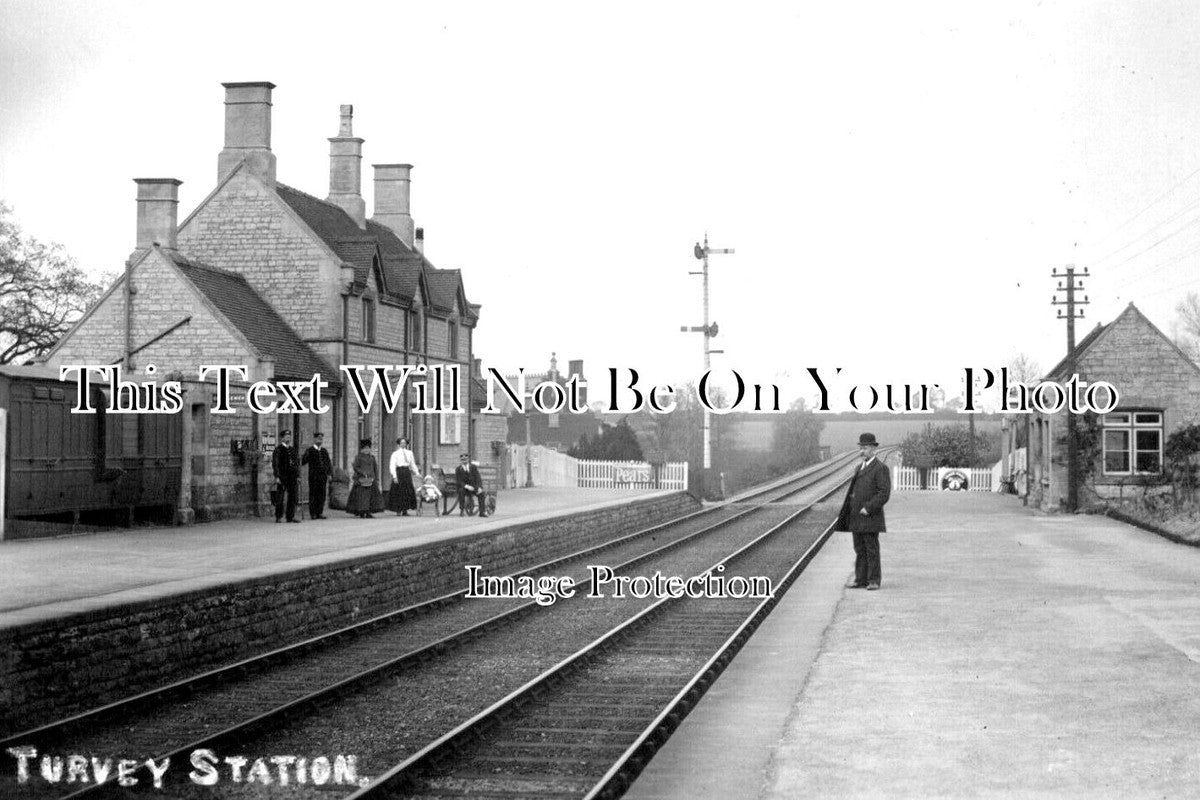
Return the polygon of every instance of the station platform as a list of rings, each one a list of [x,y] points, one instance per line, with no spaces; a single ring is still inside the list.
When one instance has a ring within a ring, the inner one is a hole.
[[[625,795],[629,798],[756,798],[1195,797],[1200,790],[1200,566],[1200,548],[1185,546],[1105,517],[1038,514],[1013,497],[981,493],[897,492],[887,507],[889,533],[882,534],[883,585],[879,592],[843,588],[854,572],[851,534],[835,533],[801,578]]]
[[[496,516],[483,519],[459,516],[457,511],[438,519],[427,509],[422,516],[399,517],[391,512],[377,513],[373,519],[358,519],[342,511],[327,509],[328,519],[276,524],[272,517],[231,520],[177,527],[139,527],[45,539],[28,539],[0,542],[0,629],[113,606],[154,599],[356,557],[385,553],[544,518],[566,512],[579,512],[628,503],[630,499],[670,494],[664,491],[536,487],[505,490],[499,496]]]

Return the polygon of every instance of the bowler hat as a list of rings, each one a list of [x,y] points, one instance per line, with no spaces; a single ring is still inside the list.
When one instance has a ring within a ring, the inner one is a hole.
[[[877,447],[878,443],[873,433],[862,433],[859,438],[858,445],[861,446],[868,445]]]

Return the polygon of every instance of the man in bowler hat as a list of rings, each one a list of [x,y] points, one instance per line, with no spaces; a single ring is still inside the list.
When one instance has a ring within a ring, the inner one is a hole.
[[[847,584],[847,588],[865,588],[869,590],[879,590],[881,581],[879,533],[886,531],[883,508],[889,498],[891,489],[890,470],[875,456],[879,444],[872,433],[862,433],[859,438],[861,461],[856,468],[834,530],[852,532],[856,559],[854,580]]]
[[[286,509],[286,518],[289,523],[301,522],[295,516],[297,501],[299,470],[299,460],[291,439],[292,432],[286,429],[279,432],[279,441],[272,455],[272,468],[279,492],[275,507],[275,523],[281,523]]]

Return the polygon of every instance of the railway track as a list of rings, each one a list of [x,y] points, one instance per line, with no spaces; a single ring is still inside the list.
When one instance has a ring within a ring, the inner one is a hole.
[[[449,798],[476,797],[618,798],[714,681],[827,538],[833,524],[823,521],[798,543],[793,524],[801,510],[712,567],[728,579],[770,576],[776,591],[768,598],[666,597],[567,658],[515,692],[389,770],[349,798]]]
[[[202,748],[225,751],[287,727],[294,718],[313,719],[314,710],[342,703],[343,697],[368,695],[385,684],[405,685],[419,701],[409,711],[420,720],[423,708],[436,710],[434,721],[470,717],[474,709],[433,697],[442,689],[420,688],[422,673],[454,673],[447,662],[476,662],[482,667],[464,680],[486,680],[493,670],[516,675],[504,665],[505,659],[520,661],[526,673],[540,666],[510,647],[507,654],[495,641],[509,637],[533,643],[556,639],[557,623],[549,618],[531,619],[540,608],[535,601],[463,602],[462,591],[323,636],[119,703],[0,741],[0,748],[37,746],[39,753],[134,754],[186,762],[188,755]],[[530,568],[525,576],[571,573],[577,581],[585,563],[602,557],[618,573],[629,571],[724,531],[728,537],[746,536],[747,517],[773,513],[781,518],[793,512],[770,507],[785,501],[798,490],[792,484],[769,487],[729,505],[630,535],[610,544]],[[101,795],[114,790],[114,784],[71,785],[32,781],[14,788],[28,797]],[[606,631],[636,603],[603,603],[602,613],[592,613],[590,625]],[[845,465],[841,462],[807,470],[802,480],[819,482]],[[412,733],[413,750],[435,738],[435,726],[421,724]],[[544,660],[551,660],[562,648],[542,647]],[[491,687],[493,695],[512,688],[502,681]],[[147,769],[139,770],[141,786],[151,782]],[[472,641],[488,640],[472,654]],[[280,743],[271,752],[285,752]]]

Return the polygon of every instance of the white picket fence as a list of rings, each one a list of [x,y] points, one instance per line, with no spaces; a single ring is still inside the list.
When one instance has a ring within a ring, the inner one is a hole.
[[[994,484],[993,468],[970,468],[940,467],[927,470],[925,491],[956,490],[979,491],[992,491]],[[895,466],[893,470],[893,491],[921,491],[921,471],[913,467]]]
[[[509,445],[511,488],[521,487],[530,484],[534,486],[561,487],[686,490],[688,483],[688,464],[684,462],[673,462],[657,465],[641,462],[594,461],[577,459],[542,446]]]
[[[586,461],[580,460],[578,464],[578,486],[588,488],[610,488],[651,489],[655,488],[679,490],[687,489],[688,467],[687,462],[671,462],[656,466],[646,462]]]

